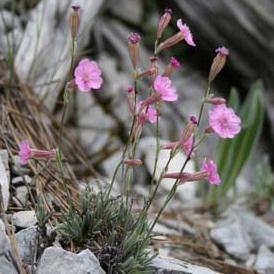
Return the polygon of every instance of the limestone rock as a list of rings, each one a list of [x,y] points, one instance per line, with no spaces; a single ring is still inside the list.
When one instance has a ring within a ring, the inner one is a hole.
[[[100,266],[99,262],[93,253],[88,250],[87,249],[78,254],[76,254],[66,251],[61,248],[55,247],[48,247],[44,252],[42,256],[37,270],[37,274],[53,274],[51,273],[60,274],[103,274],[105,273]]]

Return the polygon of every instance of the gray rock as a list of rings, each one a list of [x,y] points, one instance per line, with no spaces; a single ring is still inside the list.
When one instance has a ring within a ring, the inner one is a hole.
[[[159,256],[152,260],[152,265],[151,265],[154,271],[153,273],[156,274],[218,274],[218,273],[208,268],[203,267],[194,265],[183,261],[171,258],[167,258]]]
[[[76,254],[66,251],[61,248],[55,247],[48,247],[44,252],[42,256],[37,270],[37,274],[87,274],[103,274],[105,273],[100,266],[99,262],[93,253],[92,253],[87,249],[78,254]]]
[[[6,170],[9,170],[9,158],[8,151],[6,150],[0,150],[0,158],[2,159],[4,166]]]
[[[216,226],[211,230],[211,235],[212,239],[224,247],[227,252],[231,255],[239,259],[244,260],[248,259],[249,253],[253,248],[257,250],[263,245],[270,247],[274,247],[274,228],[257,217],[253,213],[249,212],[244,209],[236,207],[232,207],[226,211],[223,215],[223,219],[217,222]]]
[[[31,210],[32,211],[23,211],[17,212],[12,215],[12,218],[14,225],[19,227],[26,228],[32,226],[34,226],[37,222],[36,216],[35,215],[35,211]]]
[[[36,226],[32,226],[32,227],[27,228],[20,231],[15,234],[16,238],[17,248],[19,255],[24,263],[29,264],[33,263],[32,262],[32,256],[34,252],[35,242],[37,234],[37,228]]]
[[[259,218],[255,216],[252,213],[238,210],[234,212],[235,216],[237,213],[243,224],[253,241],[256,248],[258,249],[263,245],[273,248],[274,246],[274,227],[266,223]]]
[[[253,245],[250,237],[238,219],[233,222],[226,220],[222,222],[218,222],[215,228],[211,230],[210,234],[213,240],[219,244],[224,247],[225,251],[232,256],[236,258],[244,261],[248,259],[250,253],[253,247]]]
[[[258,274],[273,274],[274,272],[274,254],[265,246],[261,246],[259,250],[255,265],[254,267]]]
[[[28,190],[26,186],[20,186],[16,188],[16,193],[15,197],[19,200],[22,205],[26,205],[26,203],[28,199]]]
[[[12,179],[11,183],[14,185],[23,184],[27,183],[25,184],[30,184],[32,182],[32,178],[30,176],[26,175],[22,176],[18,176],[13,178]]]
[[[7,210],[10,196],[9,188],[10,174],[9,168],[8,165],[8,156],[7,151],[2,151],[0,155],[0,187],[1,191],[0,196],[3,200],[2,203],[3,201],[4,210]]]
[[[135,23],[136,24],[141,23],[142,15],[142,10],[143,12],[142,5],[142,1],[138,0],[132,1],[125,0],[121,0],[119,1],[119,5],[117,5],[117,1],[113,0],[110,0],[109,3],[110,8],[113,13],[119,17],[131,23]]]
[[[12,169],[15,174],[20,175],[20,178],[22,174],[28,174],[30,173],[30,169],[26,166],[20,164],[20,159],[18,155],[16,155],[12,157]],[[17,180],[19,180],[18,178]]]
[[[1,219],[0,220],[0,273],[3,274],[19,274],[19,272],[15,262],[12,256],[11,251],[10,242],[8,237],[5,232],[5,226]]]

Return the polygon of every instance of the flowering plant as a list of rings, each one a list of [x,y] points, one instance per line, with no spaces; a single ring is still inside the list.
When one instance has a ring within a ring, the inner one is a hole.
[[[162,104],[171,104],[180,98],[180,92],[172,82],[172,75],[174,71],[179,69],[181,64],[175,57],[171,57],[169,63],[162,72],[159,65],[160,52],[182,42],[194,48],[196,44],[189,27],[181,19],[177,21],[178,32],[165,40],[161,41],[163,33],[171,20],[171,10],[167,9],[159,21],[153,56],[149,60],[149,66],[145,69],[139,69],[138,64],[138,55],[140,47],[141,37],[138,33],[131,33],[128,37],[128,51],[133,70],[132,86],[128,88],[127,96],[131,123],[128,140],[123,150],[121,158],[115,170],[109,187],[102,197],[100,209],[106,208],[111,198],[111,191],[115,182],[118,172],[122,172],[125,196],[125,205],[129,206],[132,182],[131,169],[142,167],[143,163],[140,159],[136,158],[137,145],[143,129],[148,121],[155,126],[156,151],[150,191],[143,207],[135,223],[131,221],[130,230],[131,234],[127,234],[127,241],[131,239],[142,226],[142,236],[147,243],[160,216],[177,191],[181,184],[206,180],[215,187],[221,183],[221,179],[218,173],[217,166],[212,158],[205,157],[200,164],[200,169],[192,173],[186,172],[185,168],[190,160],[195,158],[196,152],[205,139],[212,133],[223,139],[232,138],[241,131],[241,121],[232,108],[228,107],[224,98],[214,96],[211,91],[211,84],[225,65],[229,52],[225,47],[217,48],[209,73],[207,87],[201,100],[200,109],[196,116],[190,116],[189,120],[183,129],[181,135],[177,140],[161,145],[159,140],[160,136],[159,127]],[[79,7],[73,7],[73,11],[70,17],[70,23],[72,42],[72,48],[71,63],[68,76],[68,80],[64,90],[64,105],[60,128],[58,147],[49,151],[32,149],[27,141],[21,142],[19,155],[22,163],[26,164],[30,158],[45,158],[49,160],[56,158],[69,197],[69,191],[66,186],[60,147],[67,104],[69,103],[70,92],[87,92],[100,89],[103,83],[102,72],[98,64],[94,61],[87,58],[82,59],[74,68],[75,45],[80,22]],[[169,178],[174,180],[172,187],[152,223],[147,226],[146,216],[164,178]],[[94,208],[89,209],[91,218],[84,219],[80,211],[71,211],[64,219],[63,231],[75,234],[69,240],[77,239],[81,242],[85,241],[70,226],[74,223],[76,214],[78,214],[76,219],[85,224],[83,230],[87,227],[91,229],[88,234],[90,238],[94,234],[93,227],[89,223],[94,216],[98,217]],[[181,163],[181,168],[175,172],[167,172],[171,161],[180,150],[186,155],[185,161]],[[169,158],[157,179],[156,177],[159,155],[161,149],[166,149],[170,151]],[[146,91],[142,91],[144,99],[139,98],[138,83],[146,78],[150,79],[150,84]],[[205,109],[209,105],[208,116],[208,124],[205,128],[201,126],[201,121],[204,117]],[[97,224],[103,220],[105,216],[100,216]],[[106,212],[112,216],[111,208]],[[82,207],[89,207],[89,202]],[[118,223],[117,228],[122,224]],[[147,245],[143,245],[144,250]],[[79,233],[83,232],[81,228]]]

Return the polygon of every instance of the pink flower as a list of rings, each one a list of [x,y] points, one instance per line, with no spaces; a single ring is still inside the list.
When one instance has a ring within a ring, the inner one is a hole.
[[[155,80],[153,85],[155,90],[160,96],[162,101],[176,101],[178,97],[176,91],[175,87],[172,84],[171,80],[167,77],[158,75]]]
[[[27,164],[28,161],[31,157],[31,149],[28,141],[26,140],[25,140],[20,143],[19,148],[20,149],[19,152],[20,162],[22,165]]]
[[[88,58],[81,60],[74,72],[75,80],[75,82],[81,92],[86,92],[92,89],[99,89],[101,86],[103,81],[101,77],[102,72],[101,71],[101,70],[95,61],[90,61]]]
[[[41,159],[45,159],[47,160],[55,158],[56,154],[56,149],[46,150],[35,149],[31,148],[29,142],[26,140],[25,140],[21,142],[19,146],[19,152],[18,154],[20,159],[20,163],[23,165],[27,164],[28,160],[31,158]]]
[[[194,41],[193,40],[192,34],[189,28],[186,24],[183,24],[181,19],[178,19],[177,22],[177,26],[183,34],[184,36],[184,38],[188,45],[193,46],[195,47],[196,45]]]
[[[208,112],[209,120],[209,124],[210,126],[217,135],[222,138],[232,138],[240,132],[241,128],[241,121],[239,117],[237,116],[232,108],[228,108],[225,104],[220,104],[222,105],[217,105],[213,107],[213,109]]]
[[[221,183],[221,180],[218,173],[217,168],[217,167],[214,161],[209,159],[205,159],[202,164],[201,170],[204,171],[206,171],[208,174],[207,178],[210,184],[217,184],[217,185]]]
[[[157,112],[155,108],[153,106],[149,105],[145,107],[142,107],[143,102],[141,101],[136,104],[136,110],[138,114],[139,122],[142,124],[148,121],[151,123],[156,123],[157,119]]]

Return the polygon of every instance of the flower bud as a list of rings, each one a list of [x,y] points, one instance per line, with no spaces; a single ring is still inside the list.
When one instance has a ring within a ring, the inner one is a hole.
[[[224,104],[226,103],[226,99],[225,99],[221,97],[208,97],[210,98],[206,98],[205,101],[207,103],[215,105],[219,105]]]
[[[80,22],[80,17],[79,13],[80,9],[80,6],[76,5],[73,5],[72,7],[72,11],[69,18],[69,22],[71,34],[72,39],[74,40],[77,36],[79,30]]]
[[[177,140],[176,142],[172,142],[164,144],[163,144],[160,146],[162,150],[163,149],[175,149],[179,147],[180,145],[180,144]]]
[[[229,50],[227,48],[223,47],[218,47],[215,52],[217,53],[217,54],[213,60],[210,71],[208,79],[209,82],[212,82],[223,68],[226,62],[226,59],[229,54]]]
[[[139,47],[139,43],[141,39],[141,36],[137,33],[131,33],[128,37],[128,44],[129,56],[134,69],[136,69],[138,55]]]
[[[142,160],[138,159],[126,159],[125,158],[124,163],[130,166],[131,167],[137,167],[143,164]]]
[[[184,172],[179,172],[167,173],[162,177],[165,178],[180,180],[180,182],[181,184],[187,182],[191,182],[203,180],[207,178],[208,176],[208,172],[206,171],[200,171],[192,173]]]
[[[192,121],[194,119],[190,119],[190,120],[187,124],[182,133],[182,135],[180,139],[180,141],[179,141],[182,146],[187,142],[189,141],[192,136],[192,135],[194,132],[195,128],[197,124]]]
[[[164,72],[163,76],[167,76],[169,77],[172,73],[173,72],[181,66],[180,62],[174,57],[172,57],[171,56],[170,61]]]
[[[184,39],[184,35],[180,30],[178,33],[174,35],[167,39],[159,45],[156,51],[156,55],[157,54],[164,49],[169,48],[172,46],[176,45],[178,43]]]
[[[170,9],[165,9],[165,11],[163,15],[161,17],[159,21],[158,27],[157,30],[157,39],[161,38],[163,32],[168,25],[171,19],[172,10]]]

